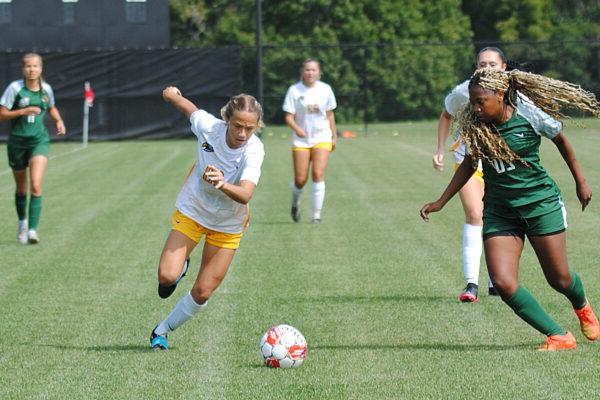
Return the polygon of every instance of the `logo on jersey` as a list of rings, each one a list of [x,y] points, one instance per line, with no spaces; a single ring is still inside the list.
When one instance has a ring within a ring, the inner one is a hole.
[[[19,108],[24,108],[28,106],[29,106],[30,102],[30,98],[28,97],[21,97],[23,98],[19,99],[18,106],[19,104]]]
[[[204,142],[202,145],[202,149],[207,152],[214,152],[214,150],[212,146],[207,142]]]

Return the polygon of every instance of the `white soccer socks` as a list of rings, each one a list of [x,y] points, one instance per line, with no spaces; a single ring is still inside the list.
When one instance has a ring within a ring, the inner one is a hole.
[[[207,302],[201,304],[197,304],[192,297],[190,292],[189,292],[181,298],[177,303],[165,320],[164,320],[158,325],[154,331],[158,335],[166,335],[168,332],[173,331],[190,319],[197,313],[207,307]]]
[[[321,211],[323,206],[325,194],[325,181],[319,182],[313,182],[312,191],[312,198],[313,216],[313,220],[320,220],[321,216]]]
[[[463,231],[463,271],[465,279],[468,283],[478,284],[478,280],[481,256],[483,248],[482,233],[482,226],[477,226],[468,224],[464,224]]]
[[[293,180],[290,184],[290,186],[292,194],[292,205],[298,206],[300,195],[302,194],[303,190],[303,188],[297,188]]]

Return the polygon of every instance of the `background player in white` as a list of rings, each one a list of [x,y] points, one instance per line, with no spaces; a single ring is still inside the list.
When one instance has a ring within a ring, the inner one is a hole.
[[[158,271],[159,295],[163,298],[170,296],[187,270],[187,259],[202,237],[206,236],[202,254],[200,269],[191,291],[182,297],[169,314],[151,333],[150,343],[153,349],[168,349],[167,334],[180,326],[207,305],[207,301],[225,277],[249,220],[248,204],[259,180],[264,154],[263,144],[254,134],[262,125],[262,107],[253,96],[242,94],[232,97],[221,111],[222,121],[198,108],[174,87],[167,87],[163,92],[164,100],[173,105],[190,119],[192,132],[198,137],[197,154],[198,158],[177,198],[175,212],[172,218],[172,227],[161,255]]]
[[[28,53],[23,56],[22,63],[23,79],[13,81],[5,90],[0,100],[0,120],[9,120],[11,124],[7,145],[9,165],[12,170],[16,185],[15,204],[19,221],[17,237],[20,243],[39,243],[39,237],[37,231],[42,209],[42,182],[48,161],[49,147],[49,135],[44,123],[44,116],[48,113],[55,122],[57,134],[62,135],[66,132],[65,126],[55,103],[52,87],[42,79],[43,60],[41,56],[35,53]],[[27,196],[30,191],[29,205],[27,207]],[[29,168],[29,185],[27,170]]]
[[[320,63],[312,58],[304,61],[301,73],[301,80],[290,87],[285,97],[283,108],[286,124],[293,130],[292,149],[294,172],[294,180],[291,184],[292,198],[291,214],[294,221],[298,222],[300,218],[299,199],[308,178],[309,167],[312,161],[312,173],[313,189],[312,193],[313,223],[319,223],[325,195],[325,172],[330,152],[335,149],[337,137],[335,118],[333,111],[337,106],[334,94],[330,86],[320,81],[321,74]]]
[[[463,257],[463,273],[467,284],[459,297],[460,302],[476,302],[478,298],[478,280],[483,247],[482,240],[482,224],[483,204],[482,200],[484,192],[484,188],[481,165],[477,171],[461,189],[459,194],[465,215],[465,223],[463,227],[463,239],[462,243]],[[452,120],[459,110],[469,102],[468,79],[454,88],[445,99],[445,108],[441,113],[438,125],[438,141],[437,148],[433,156],[433,167],[440,172],[444,165],[443,161],[444,157],[446,142],[449,136]],[[504,71],[507,66],[507,61],[503,52],[495,47],[485,47],[478,53],[476,63],[477,68],[489,67]],[[463,161],[465,153],[465,146],[458,132],[451,148],[455,159],[455,171]],[[488,290],[490,295],[497,295],[497,291],[493,287],[490,280],[488,280]]]

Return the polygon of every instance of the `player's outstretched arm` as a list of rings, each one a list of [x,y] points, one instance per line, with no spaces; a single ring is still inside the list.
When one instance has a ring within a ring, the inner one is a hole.
[[[459,167],[451,180],[439,199],[431,203],[427,203],[421,208],[420,213],[421,218],[426,222],[429,222],[429,214],[433,212],[439,212],[445,205],[468,181],[476,170],[472,165],[471,159],[469,156],[465,156],[464,160]]]
[[[582,212],[587,206],[592,198],[592,191],[586,181],[581,168],[576,158],[575,152],[572,146],[562,132],[555,136],[552,140],[558,149],[571,172],[576,184],[576,193],[582,207]]]
[[[169,103],[173,104],[177,109],[189,118],[193,112],[197,111],[198,109],[191,101],[183,97],[179,89],[173,86],[169,86],[164,89],[162,95],[164,100]]]

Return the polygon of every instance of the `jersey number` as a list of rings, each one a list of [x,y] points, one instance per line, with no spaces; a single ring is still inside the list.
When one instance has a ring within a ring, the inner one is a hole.
[[[308,104],[306,105],[307,113],[319,113],[319,105],[317,104]]]
[[[505,173],[503,172],[511,171],[515,169],[515,165],[514,164],[510,162],[505,165],[503,161],[496,159],[494,160],[493,161],[493,165],[497,173]]]

